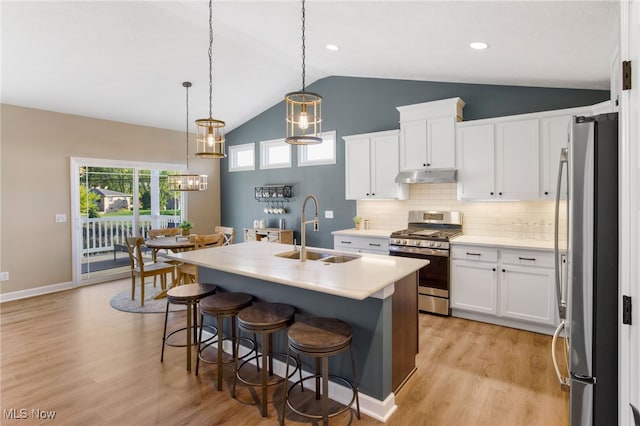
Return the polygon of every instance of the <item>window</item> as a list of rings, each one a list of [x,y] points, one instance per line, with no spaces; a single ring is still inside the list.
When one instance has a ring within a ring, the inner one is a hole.
[[[291,167],[291,145],[287,144],[283,139],[278,139],[260,142],[260,169],[281,168],[286,168]]]
[[[325,132],[321,134],[323,141],[321,144],[313,145],[306,145],[298,146],[298,166],[309,166],[331,164],[336,164],[336,134],[335,130],[330,132]]]
[[[242,171],[255,170],[255,143],[250,143],[248,144],[229,146],[228,150],[229,154],[229,171]]]

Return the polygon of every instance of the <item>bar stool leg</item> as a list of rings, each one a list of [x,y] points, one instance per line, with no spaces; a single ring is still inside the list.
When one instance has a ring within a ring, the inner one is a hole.
[[[353,348],[353,345],[351,345],[350,348],[351,361],[352,365],[354,385],[355,395],[356,399],[357,413],[357,417],[359,421],[360,419],[360,409],[358,392],[359,392],[355,360]]]
[[[195,375],[197,376],[199,372],[200,354],[202,341],[203,327],[201,326],[199,330],[198,345],[198,347],[196,361]],[[201,311],[200,318],[200,324],[204,324],[204,316]]]
[[[186,334],[187,342],[186,346],[187,358],[187,371],[191,371],[191,335],[192,319],[191,321],[192,308],[191,303],[187,303],[187,327]]]
[[[315,393],[316,391],[316,395],[315,397],[318,401],[321,397],[320,388],[321,390],[320,383],[320,375],[322,371],[321,366],[321,359],[319,358],[315,358],[315,373],[316,375],[315,380],[316,388]]]
[[[166,309],[164,322],[163,337],[162,347],[161,354],[161,362],[163,362],[163,360],[165,345],[166,338],[167,326],[169,307],[169,303],[167,300]]]
[[[219,332],[218,331],[217,346],[217,375],[218,373],[217,382],[217,389],[219,392],[222,388],[222,374],[223,370],[222,359],[223,347],[222,349],[223,343],[223,318],[221,315],[217,315],[217,324]]]
[[[269,362],[268,358],[269,351],[267,334],[263,332],[261,337],[262,349],[262,369],[261,373],[262,393],[262,416],[267,418],[267,371],[268,373],[267,365]]]
[[[329,414],[328,407],[328,357],[322,357],[321,361],[322,365],[321,370],[322,368],[322,389],[323,393],[322,398],[322,411],[323,425],[328,426],[328,412]]]

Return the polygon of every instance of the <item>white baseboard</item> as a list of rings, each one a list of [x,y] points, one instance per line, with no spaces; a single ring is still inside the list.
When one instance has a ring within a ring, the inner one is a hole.
[[[395,395],[392,391],[383,402],[368,395],[358,392],[361,413],[373,418],[381,422],[386,422],[398,408],[395,402]],[[331,399],[345,405],[350,402],[352,395],[352,390],[346,386],[329,381],[329,391]],[[286,363],[274,358],[273,367],[275,374],[281,377],[285,377],[286,367]],[[226,341],[223,344],[223,350],[228,353],[232,353],[230,342]],[[309,380],[305,382],[305,388],[311,389],[315,390],[313,380]],[[303,369],[302,374],[303,378],[314,374]],[[247,348],[241,345],[240,354],[245,353]],[[298,374],[290,379],[293,381],[297,381]],[[255,357],[247,363],[254,365]],[[217,347],[215,342],[211,347]]]
[[[73,282],[64,282],[66,283],[61,283],[29,289],[0,294],[0,303],[32,297],[47,294],[66,290],[74,288]]]
[[[534,332],[542,334],[553,335],[556,327],[540,324],[529,323],[525,321],[521,321],[498,317],[490,315],[486,315],[479,313],[470,312],[462,310],[452,309],[452,316],[455,317],[498,325],[513,328]]]

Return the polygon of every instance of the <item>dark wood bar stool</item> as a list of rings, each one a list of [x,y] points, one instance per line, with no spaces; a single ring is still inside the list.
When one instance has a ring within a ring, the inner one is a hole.
[[[251,305],[253,296],[245,293],[239,293],[227,292],[209,296],[201,300],[199,304],[200,310],[200,322],[204,325],[204,317],[215,317],[218,331],[216,339],[209,342],[199,348],[195,374],[198,375],[200,361],[217,364],[217,389],[222,390],[222,380],[223,364],[235,362],[237,356],[236,339],[236,322],[237,314],[243,309]],[[223,350],[223,344],[224,340],[230,340],[232,344],[232,358],[224,359]],[[225,338],[223,335],[223,324],[224,318],[231,318],[231,336]],[[208,359],[205,354],[207,349],[216,342],[217,345],[217,355],[215,360]],[[250,339],[244,339],[251,343],[251,350],[240,359],[246,358],[255,350],[255,342]],[[202,328],[201,326],[199,340],[202,341]]]
[[[279,331],[287,329],[294,321],[295,309],[289,305],[277,303],[254,303],[253,305],[242,310],[238,314],[238,327],[240,332],[244,331],[250,333],[261,335],[261,353],[262,367],[259,382],[254,382],[242,377],[242,367],[251,360],[246,358],[239,366],[236,356],[234,383],[233,381],[232,397],[236,398],[235,391],[237,379],[250,386],[260,386],[262,391],[261,406],[262,417],[267,417],[267,387],[283,383],[286,379],[273,375],[273,359],[275,355],[286,355],[273,352],[273,334]],[[296,371],[299,364],[296,361]],[[239,345],[239,339],[235,342]],[[256,355],[256,364],[258,360]],[[295,374],[295,369],[292,374]]]
[[[285,392],[283,400],[281,424],[284,424],[287,406],[296,413],[304,417],[315,419],[322,419],[324,425],[328,425],[328,419],[350,409],[355,399],[357,410],[357,418],[360,419],[360,411],[355,363],[352,346],[352,326],[346,322],[333,318],[312,318],[297,322],[290,327],[288,333],[288,341],[287,364],[284,376],[288,376],[289,366],[288,361],[292,352],[298,356],[305,356],[315,358],[316,373],[292,384]],[[315,379],[316,395],[317,400],[321,399],[321,415],[314,415],[295,407],[289,399],[290,392],[296,385],[310,379]],[[329,414],[329,406],[328,383],[330,377],[345,384],[354,391],[351,400],[345,407]],[[329,374],[328,369],[328,358],[346,351],[350,351],[353,379],[353,383],[343,377]],[[320,378],[322,382],[322,395],[320,398]]]
[[[191,346],[200,344],[198,338],[201,333],[198,333],[198,302],[205,297],[215,294],[216,290],[216,285],[208,284],[195,283],[171,288],[167,293],[167,303],[165,315],[161,359],[163,363],[165,345],[179,347],[186,347],[187,357],[187,371],[191,371]],[[169,309],[170,304],[187,305],[187,322],[186,327],[174,330],[167,335],[167,325]],[[186,338],[186,344],[180,343],[175,343],[168,341],[171,336],[185,330]],[[210,328],[214,335],[207,339],[207,341],[217,335],[217,330]]]

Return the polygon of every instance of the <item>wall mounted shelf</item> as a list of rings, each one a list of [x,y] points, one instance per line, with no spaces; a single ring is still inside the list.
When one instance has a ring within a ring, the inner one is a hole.
[[[269,202],[278,201],[288,201],[292,196],[292,185],[265,185],[261,186],[255,186],[255,199],[259,201]]]

